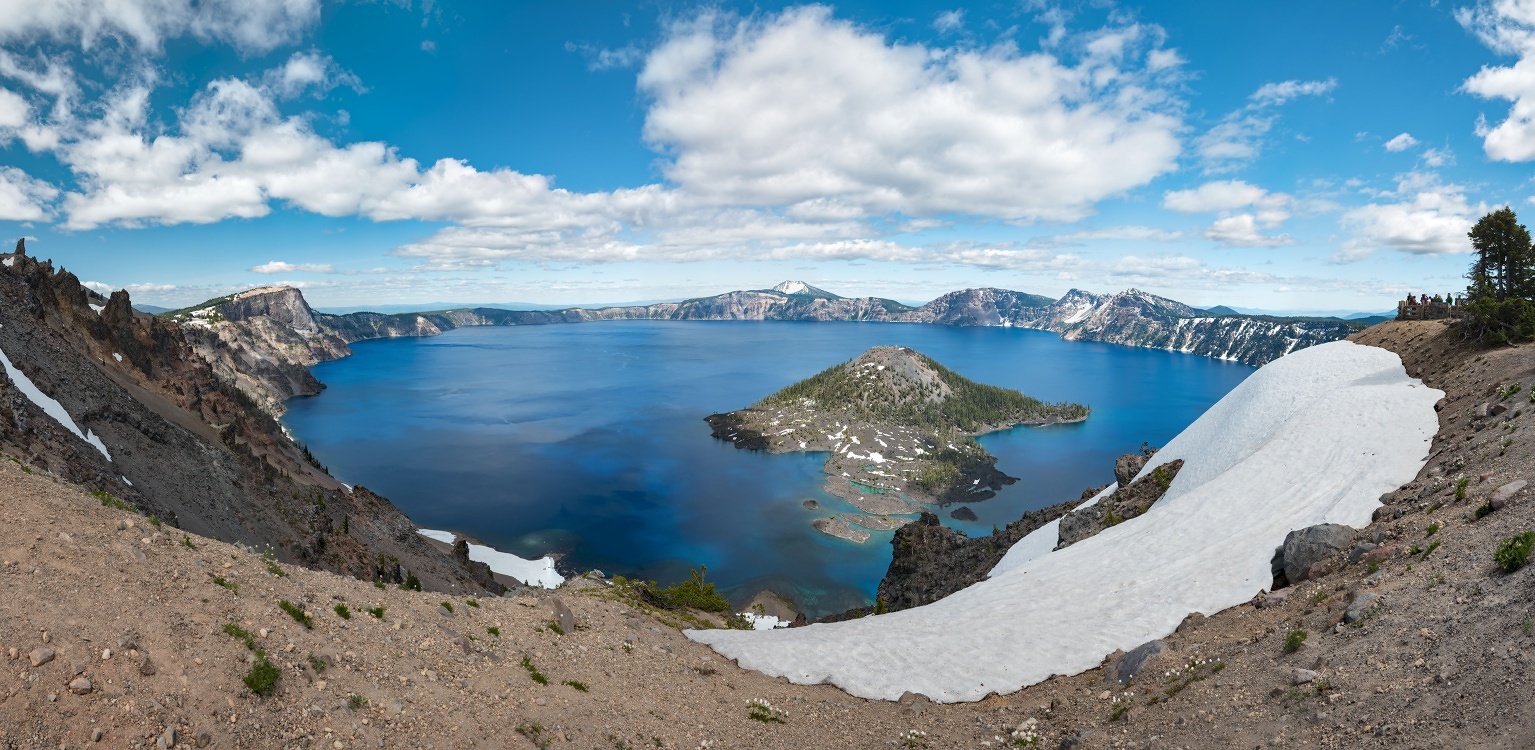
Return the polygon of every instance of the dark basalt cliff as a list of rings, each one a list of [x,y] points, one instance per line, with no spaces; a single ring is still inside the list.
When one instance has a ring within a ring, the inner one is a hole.
[[[424,543],[409,520],[386,500],[361,487],[348,488],[311,463],[274,420],[229,376],[286,378],[295,390],[306,388],[303,367],[272,362],[269,371],[251,365],[267,355],[244,344],[134,311],[125,291],[106,299],[83,287],[74,275],[18,253],[0,256],[0,346],[20,375],[0,379],[0,450],[21,464],[126,502],[172,526],[261,549],[269,548],[280,559],[370,580],[400,581],[407,569],[429,588],[469,592],[500,590],[482,566],[465,567]],[[325,332],[304,317],[309,309],[295,293],[228,302],[246,330],[271,334],[267,341],[325,341]],[[22,375],[64,409],[83,434],[99,439],[108,456],[46,413],[19,386]]]

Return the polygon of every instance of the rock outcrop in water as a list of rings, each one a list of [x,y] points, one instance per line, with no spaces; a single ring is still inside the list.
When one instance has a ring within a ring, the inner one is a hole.
[[[837,536],[863,541],[868,534],[844,527],[848,523],[866,528],[887,529],[904,522],[883,517],[921,513],[924,503],[972,502],[991,498],[1001,486],[1016,481],[995,469],[995,459],[969,437],[1017,426],[1082,421],[1089,409],[1077,404],[1047,404],[1012,390],[974,383],[910,348],[877,347],[852,360],[790,386],[747,409],[707,416],[715,437],[732,442],[738,448],[779,453],[799,451],[830,452],[824,467],[828,491],[849,501],[870,517],[851,516],[817,526]]]

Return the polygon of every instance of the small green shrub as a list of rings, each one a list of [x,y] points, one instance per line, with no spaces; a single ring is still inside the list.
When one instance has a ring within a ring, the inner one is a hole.
[[[499,637],[500,635],[500,631],[498,627],[494,626],[488,626],[487,629],[487,633],[491,635]]]
[[[562,683],[581,692],[589,692],[589,687],[583,682],[575,680],[567,680]]]
[[[716,592],[714,584],[705,582],[706,566],[700,566],[697,570],[691,571],[690,579],[665,588],[660,588],[653,582],[645,582],[635,585],[641,595],[667,610],[686,607],[713,612],[727,612],[730,608],[730,602]]]
[[[548,678],[537,669],[532,663],[529,657],[524,656],[521,662],[521,666],[528,671],[530,678],[541,685],[548,685]]]
[[[1520,627],[1525,636],[1529,636],[1535,633],[1535,620],[1529,619],[1527,618],[1521,622]]]
[[[227,634],[242,640],[248,649],[255,651],[254,640],[254,635],[237,624],[233,623],[229,623],[224,626],[223,631]]]
[[[1378,572],[1380,565],[1378,561],[1371,561],[1367,566],[1367,574],[1373,574]]]
[[[1440,541],[1437,540],[1432,543],[1423,551],[1422,556],[1425,559],[1441,545]]]
[[[311,653],[307,655],[307,660],[313,670],[317,674],[321,674],[327,669],[328,665],[324,660]]]
[[[475,599],[469,599],[465,602],[467,606],[478,608],[480,607],[479,602]]]
[[[453,611],[453,604],[448,601],[444,601],[439,604],[450,613],[454,612]]]
[[[1293,653],[1297,651],[1308,637],[1307,631],[1300,629],[1287,631],[1284,641],[1284,653]]]
[[[402,590],[422,591],[422,587],[418,577],[412,572],[408,572],[406,581],[399,585]]]
[[[345,603],[335,605],[334,610],[338,616],[345,620],[349,620],[351,617],[351,613],[349,608]]]
[[[365,610],[372,616],[377,619],[383,619],[385,610],[381,605],[377,607],[369,608]]]
[[[756,698],[747,701],[748,718],[764,723],[786,723],[787,713],[773,706],[764,699]]]
[[[385,583],[381,580],[375,580],[374,583],[375,588],[382,590],[386,588]]]
[[[151,515],[148,519],[153,526],[158,527],[162,526],[162,521],[156,516]]]
[[[98,490],[90,493],[91,495],[99,500],[102,506],[134,513],[137,513],[137,509],[132,505],[124,501],[107,492]],[[26,467],[17,461],[18,465]]]
[[[1535,547],[1535,531],[1528,530],[1503,540],[1495,550],[1495,558],[1500,567],[1507,573],[1513,573],[1526,565],[1532,551]]]
[[[1466,477],[1462,477],[1456,482],[1455,499],[1458,501],[1464,500],[1466,496],[1466,489],[1470,480]]]
[[[280,600],[279,605],[281,609],[289,614],[293,619],[301,624],[307,629],[312,629],[313,623],[311,615],[299,607],[285,600]]]
[[[239,587],[237,583],[229,581],[221,577],[215,577],[212,582],[217,585],[223,587],[238,595]]]
[[[1473,514],[1474,519],[1480,519],[1490,514],[1494,510],[1489,500],[1476,508]]]
[[[1426,530],[1425,537],[1431,537],[1440,530],[1441,526],[1439,523],[1436,522],[1429,525]]]
[[[369,705],[368,699],[360,695],[354,693],[349,695],[347,703],[348,710],[354,712],[363,708]]]
[[[274,692],[276,684],[281,675],[280,671],[266,656],[264,652],[258,651],[256,661],[243,679],[244,683],[252,692],[262,696],[269,696]]]

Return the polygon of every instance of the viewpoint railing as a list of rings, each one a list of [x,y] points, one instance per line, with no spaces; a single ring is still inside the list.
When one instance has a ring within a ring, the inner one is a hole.
[[[1459,301],[1453,304],[1441,301],[1433,301],[1422,303],[1399,301],[1398,306],[1397,320],[1420,320],[1458,318],[1463,316],[1465,308]]]

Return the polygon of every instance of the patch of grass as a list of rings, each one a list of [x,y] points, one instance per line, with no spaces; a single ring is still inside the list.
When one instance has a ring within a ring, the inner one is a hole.
[[[400,584],[400,588],[404,590],[422,591],[422,587],[418,577],[412,572],[408,572],[405,582]]]
[[[276,577],[284,578],[288,576],[287,572],[282,569],[277,563],[271,549],[262,553],[262,560],[265,562],[268,573]]]
[[[547,677],[536,668],[532,663],[530,657],[524,656],[521,661],[521,665],[529,674],[531,679],[542,685],[547,685],[549,681]]]
[[[1308,636],[1307,630],[1299,629],[1287,631],[1284,640],[1284,645],[1283,649],[1286,654],[1297,652]]]
[[[382,606],[375,607],[366,609],[365,611],[376,619],[383,619],[385,610]]]
[[[335,605],[334,610],[338,616],[345,620],[351,619],[351,612],[349,608],[345,603]]]
[[[1535,620],[1527,618],[1521,622],[1520,626],[1522,631],[1526,636],[1535,635]]]
[[[439,604],[450,613],[454,612],[452,603],[448,601],[443,601]]]
[[[223,631],[227,634],[242,640],[248,649],[255,651],[254,639],[254,635],[235,623],[229,623],[224,626]]]
[[[480,607],[479,602],[475,599],[469,599],[465,602],[467,606],[478,608]]]
[[[280,671],[266,656],[264,652],[257,651],[257,659],[243,679],[244,683],[253,693],[263,696],[270,696],[275,690],[276,684],[281,675]]]
[[[313,623],[311,615],[298,606],[291,603],[286,600],[280,600],[279,605],[281,609],[289,614],[293,619],[301,624],[307,629],[312,629]]]
[[[103,507],[108,507],[133,513],[138,513],[137,508],[126,502],[105,491],[97,490],[90,493],[93,497],[98,499]],[[15,462],[30,473],[30,469],[18,461]]]
[[[238,595],[239,588],[238,584],[220,577],[215,577],[212,582],[217,585],[223,587]]]
[[[1222,661],[1216,661],[1211,667],[1212,673],[1218,673],[1227,667],[1226,663]]]
[[[542,749],[550,746],[552,739],[544,736],[544,728],[537,722],[529,723],[525,722],[519,724],[516,728],[517,732],[527,738],[538,748]]]
[[[499,637],[500,635],[500,629],[495,626],[488,626],[487,629],[487,633],[491,635]]]
[[[382,580],[375,580],[374,583],[375,588],[382,590],[386,588],[386,586]]]
[[[567,680],[562,683],[582,692],[589,692],[589,687],[583,682],[575,680]]]
[[[1468,477],[1462,477],[1456,482],[1455,499],[1458,501],[1464,500],[1466,496],[1466,489],[1470,481]]]
[[[547,628],[558,635],[564,635],[565,632],[557,620],[549,622]]]
[[[1373,574],[1378,572],[1380,565],[1378,561],[1373,561],[1367,564],[1367,574]]]
[[[1448,579],[1442,574],[1436,574],[1430,578],[1426,587],[1427,590],[1432,590],[1437,586],[1445,583]]]
[[[190,549],[197,549],[197,546],[193,543],[188,534],[183,533],[183,539],[181,540],[181,544],[186,547]]]
[[[349,695],[347,703],[348,710],[354,712],[363,708],[367,707],[369,703],[368,699],[360,695],[354,693]]]
[[[311,653],[307,657],[307,661],[316,674],[322,674],[327,668],[327,662]]]
[[[1312,607],[1320,604],[1328,599],[1331,593],[1324,588],[1319,588],[1310,597],[1309,602]]]
[[[148,520],[153,526],[158,527],[162,526],[162,522],[157,516],[151,515]]]
[[[1535,531],[1527,530],[1511,537],[1505,538],[1498,546],[1495,551],[1495,559],[1501,568],[1507,573],[1513,573],[1526,565],[1532,551],[1535,547]]]
[[[1110,717],[1110,721],[1117,721],[1122,719],[1126,716],[1133,706],[1134,700],[1132,695],[1126,693],[1113,698]]]
[[[1433,542],[1423,551],[1422,556],[1425,559],[1437,549],[1441,546],[1441,541],[1437,540]]]
[[[1431,537],[1441,529],[1441,525],[1436,522],[1431,524],[1426,528],[1425,537]]]

